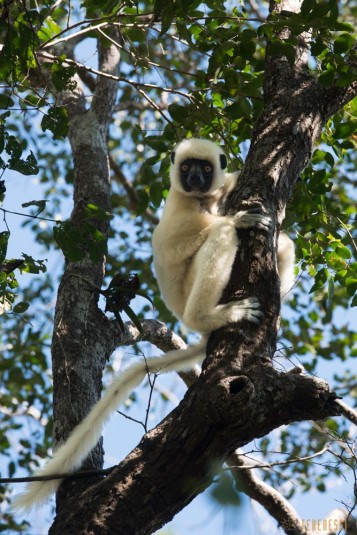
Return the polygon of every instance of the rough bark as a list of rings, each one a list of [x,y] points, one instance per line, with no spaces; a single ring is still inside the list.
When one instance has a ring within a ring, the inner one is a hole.
[[[324,381],[293,374],[278,374],[273,368],[265,371],[258,368],[253,379],[245,376],[223,377],[218,381],[212,381],[212,374],[203,374],[189,390],[180,405],[158,426],[144,437],[140,443],[107,478],[90,486],[82,494],[78,494],[78,483],[72,480],[66,484],[66,498],[69,504],[76,500],[76,508],[67,508],[66,512],[58,515],[57,521],[49,533],[88,534],[143,534],[152,533],[172,517],[210,484],[217,468],[216,463],[224,461],[236,449],[282,425],[294,421],[308,419],[323,419],[328,415],[339,414],[327,385]]]
[[[136,535],[152,533],[168,521],[211,483],[217,464],[225,461],[236,449],[284,424],[307,419],[321,419],[341,413],[335,398],[324,381],[298,374],[280,374],[273,369],[271,363],[275,351],[280,302],[273,244],[276,237],[272,231],[270,237],[258,232],[254,238],[246,231],[239,234],[241,252],[236,260],[231,281],[223,298],[230,301],[235,296],[257,295],[261,301],[264,318],[259,326],[245,324],[220,330],[212,335],[208,345],[208,357],[202,374],[189,390],[178,407],[142,439],[140,443],[107,478],[94,477],[90,480],[69,480],[62,485],[58,497],[58,513],[50,534]],[[283,58],[271,58],[267,51],[264,110],[254,129],[252,141],[239,188],[232,195],[227,209],[230,213],[245,207],[255,207],[270,214],[279,227],[283,218],[285,204],[300,173],[309,160],[313,145],[328,117],[352,97],[355,87],[324,89],[305,70],[303,42],[294,67]],[[78,264],[68,263],[59,292],[53,343],[54,358],[56,442],[64,439],[75,424],[83,418],[99,395],[103,366],[112,349],[115,337],[108,341],[108,333],[113,331],[96,307],[96,298],[91,288],[78,275],[100,286],[103,267],[86,259]],[[71,220],[80,222],[83,205],[90,201],[106,209],[109,177],[105,144],[106,122],[110,114],[110,104],[104,111],[99,104],[84,114],[80,107],[71,118],[71,139],[76,167],[75,210]],[[100,467],[102,461],[101,444],[92,453],[86,468]],[[287,0],[279,3],[279,9],[292,9]]]
[[[80,261],[66,261],[65,270],[59,287],[55,315],[52,348],[54,393],[54,427],[53,436],[54,446],[65,440],[72,429],[81,421],[101,395],[103,370],[106,362],[115,347],[115,338],[108,337],[109,321],[97,306],[98,295],[93,288],[102,286],[105,257],[100,262],[91,260],[88,250],[84,250],[84,258]],[[84,211],[88,203],[92,203],[103,211],[110,212],[109,194],[110,186],[107,140],[107,131],[116,96],[116,83],[106,78],[101,78],[98,82],[91,106],[87,110],[79,77],[76,90],[70,93],[64,93],[60,97],[68,112],[69,122],[69,137],[72,148],[75,172],[74,207],[70,220],[77,228],[82,229],[85,218]],[[101,68],[116,75],[120,56],[114,46],[100,50],[100,58]],[[85,465],[88,469],[101,468],[103,461],[103,450],[100,442],[92,452]],[[91,223],[107,238],[109,227],[107,221],[93,219]],[[66,503],[58,493],[58,509],[66,508]]]

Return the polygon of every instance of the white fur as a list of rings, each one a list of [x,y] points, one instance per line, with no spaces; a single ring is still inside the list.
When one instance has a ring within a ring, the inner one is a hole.
[[[36,472],[35,476],[48,476],[52,474],[62,474],[71,473],[78,469],[91,450],[96,444],[101,436],[103,427],[119,404],[126,400],[131,391],[143,380],[148,372],[166,372],[174,370],[183,370],[189,367],[197,361],[197,353],[203,353],[207,341],[202,339],[198,344],[191,346],[186,350],[178,350],[170,352],[163,356],[141,361],[127,369],[118,377],[114,381],[104,396],[94,406],[91,411],[86,417],[73,431],[67,440],[55,451],[54,456],[44,467]],[[56,491],[62,481],[61,479],[46,481],[29,482],[24,493],[16,497],[12,510],[29,510],[34,507],[38,507],[47,501],[49,496]]]
[[[57,449],[53,458],[34,475],[43,476],[71,473],[79,468],[101,436],[103,426],[117,406],[124,401],[135,386],[143,380],[148,371],[182,370],[197,362],[203,355],[209,333],[229,323],[244,320],[258,322],[261,315],[258,301],[253,297],[224,304],[217,304],[228,281],[238,245],[236,228],[251,228],[270,229],[270,219],[262,215],[242,212],[230,217],[218,216],[218,206],[224,196],[232,189],[237,178],[236,174],[225,175],[220,166],[220,149],[210,141],[191,139],[178,144],[175,154],[175,162],[170,169],[171,187],[160,222],[153,233],[153,246],[155,269],[162,296],[169,309],[189,327],[202,335],[201,342],[184,350],[172,351],[163,356],[140,362],[132,366],[116,379],[102,399],[97,402],[87,416],[73,431],[68,440]],[[215,170],[210,192],[204,194],[186,193],[182,189],[178,170],[181,162],[189,157],[210,160]],[[27,510],[40,505],[57,489],[62,480],[57,480],[30,483],[24,493],[16,498],[13,508],[17,510]],[[279,264],[284,292],[290,287],[293,264],[293,243],[285,236],[279,244]]]
[[[208,140],[196,139],[185,139],[175,147],[175,161],[170,170],[170,179],[176,190],[189,196],[190,194],[185,193],[181,186],[179,178],[179,163],[189,158],[193,158],[205,160],[209,160],[215,168],[214,179],[211,188],[211,194],[223,186],[225,179],[225,174],[220,164],[220,156],[224,152],[213,142]]]
[[[280,278],[280,290],[281,298],[284,299],[286,298],[288,293],[292,288],[294,284],[294,278],[295,250],[294,244],[292,240],[282,231],[279,235],[278,241],[277,256],[278,270]]]

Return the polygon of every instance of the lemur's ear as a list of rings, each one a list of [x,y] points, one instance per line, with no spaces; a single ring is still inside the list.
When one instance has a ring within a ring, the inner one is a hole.
[[[174,150],[171,154],[171,163],[174,164],[175,158],[175,152]]]
[[[226,168],[227,166],[227,159],[225,155],[224,154],[220,154],[220,162],[221,168],[222,170]]]

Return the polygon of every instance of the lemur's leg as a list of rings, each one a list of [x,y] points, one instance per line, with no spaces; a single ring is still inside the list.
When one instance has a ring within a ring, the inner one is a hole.
[[[210,332],[232,322],[236,322],[245,319],[257,322],[261,314],[258,300],[253,297],[220,305],[218,303],[229,280],[233,263],[239,244],[235,226],[246,228],[252,227],[267,229],[270,225],[270,219],[259,214],[253,214],[241,212],[232,218],[223,216],[220,221],[213,225],[206,241],[198,252],[193,262],[194,279],[191,291],[186,304],[183,316],[183,321],[188,327],[201,332]]]

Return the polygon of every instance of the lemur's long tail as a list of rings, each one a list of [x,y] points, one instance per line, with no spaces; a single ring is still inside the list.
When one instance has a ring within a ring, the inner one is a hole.
[[[79,468],[91,450],[97,443],[102,433],[103,426],[110,417],[112,413],[119,404],[125,400],[134,387],[142,381],[148,372],[166,372],[174,370],[178,371],[188,368],[199,360],[205,350],[207,339],[203,337],[198,343],[190,346],[184,350],[177,350],[171,351],[162,356],[139,362],[125,370],[119,377],[115,379],[105,395],[95,404],[90,412],[85,418],[73,431],[67,440],[55,451],[54,456],[44,467],[36,472],[34,476],[46,476],[72,473]],[[12,509],[16,511],[28,511],[33,508],[42,505],[59,486],[62,481],[60,478],[55,480],[30,482],[24,492],[15,498]]]

